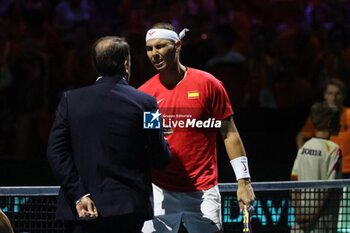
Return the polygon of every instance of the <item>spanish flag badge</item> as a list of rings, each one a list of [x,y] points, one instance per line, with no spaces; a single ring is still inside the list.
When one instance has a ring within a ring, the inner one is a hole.
[[[188,99],[195,99],[199,98],[199,91],[195,90],[196,91],[188,91]]]

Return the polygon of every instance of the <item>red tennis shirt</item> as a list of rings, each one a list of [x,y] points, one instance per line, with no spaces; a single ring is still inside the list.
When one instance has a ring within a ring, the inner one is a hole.
[[[221,82],[209,73],[188,67],[185,76],[174,88],[169,89],[163,85],[158,74],[153,77],[141,86],[139,90],[149,94],[156,98],[163,118],[162,123],[173,157],[171,164],[167,166],[165,170],[160,171],[156,170],[152,171],[153,179],[153,183],[162,188],[170,191],[181,192],[188,192],[200,190],[206,190],[217,184],[218,180],[216,142],[217,134],[221,125],[221,121],[231,116],[233,112],[228,96]]]

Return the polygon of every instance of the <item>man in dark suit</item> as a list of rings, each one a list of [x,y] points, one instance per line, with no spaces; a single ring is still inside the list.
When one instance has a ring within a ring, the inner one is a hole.
[[[149,170],[151,166],[160,169],[164,167],[169,163],[171,155],[161,129],[143,129],[143,122],[144,112],[157,112],[158,108],[155,98],[139,91],[128,85],[130,70],[130,53],[128,43],[118,37],[103,37],[94,44],[92,51],[93,63],[99,77],[93,85],[65,92],[58,106],[55,121],[51,130],[47,151],[47,157],[52,170],[61,186],[57,206],[57,219],[66,221],[66,232],[114,232],[123,233],[140,232],[144,220],[153,218],[151,177]]]

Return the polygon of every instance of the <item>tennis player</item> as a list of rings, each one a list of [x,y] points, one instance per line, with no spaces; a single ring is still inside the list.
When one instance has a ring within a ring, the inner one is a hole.
[[[163,119],[163,127],[174,159],[164,171],[153,171],[153,183],[155,219],[145,222],[143,229],[144,233],[157,232],[178,232],[181,223],[190,233],[206,233],[223,232],[223,227],[221,217],[221,202],[218,187],[218,174],[216,145],[217,133],[220,132],[238,182],[237,196],[242,211],[244,205],[250,205],[255,197],[250,181],[248,162],[243,144],[232,117],[233,111],[226,92],[221,82],[210,74],[200,70],[184,66],[180,61],[180,53],[182,46],[181,40],[185,35],[187,29],[183,30],[178,34],[172,25],[167,23],[157,23],[146,33],[146,49],[149,60],[159,73],[142,85],[139,89],[140,90],[156,97]]]

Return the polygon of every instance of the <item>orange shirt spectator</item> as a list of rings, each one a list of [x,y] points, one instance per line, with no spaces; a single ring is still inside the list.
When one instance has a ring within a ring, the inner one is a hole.
[[[327,85],[324,95],[325,102],[326,102],[330,105],[335,104],[341,108],[342,112],[340,122],[340,131],[337,136],[333,136],[329,139],[339,145],[342,151],[342,172],[344,178],[350,178],[350,108],[343,106],[342,102],[344,101],[346,94],[346,88],[344,84],[340,80],[336,79],[331,79]],[[305,141],[311,137],[315,136],[315,129],[312,124],[309,116],[300,132],[298,134],[296,139],[298,148],[300,148]]]

